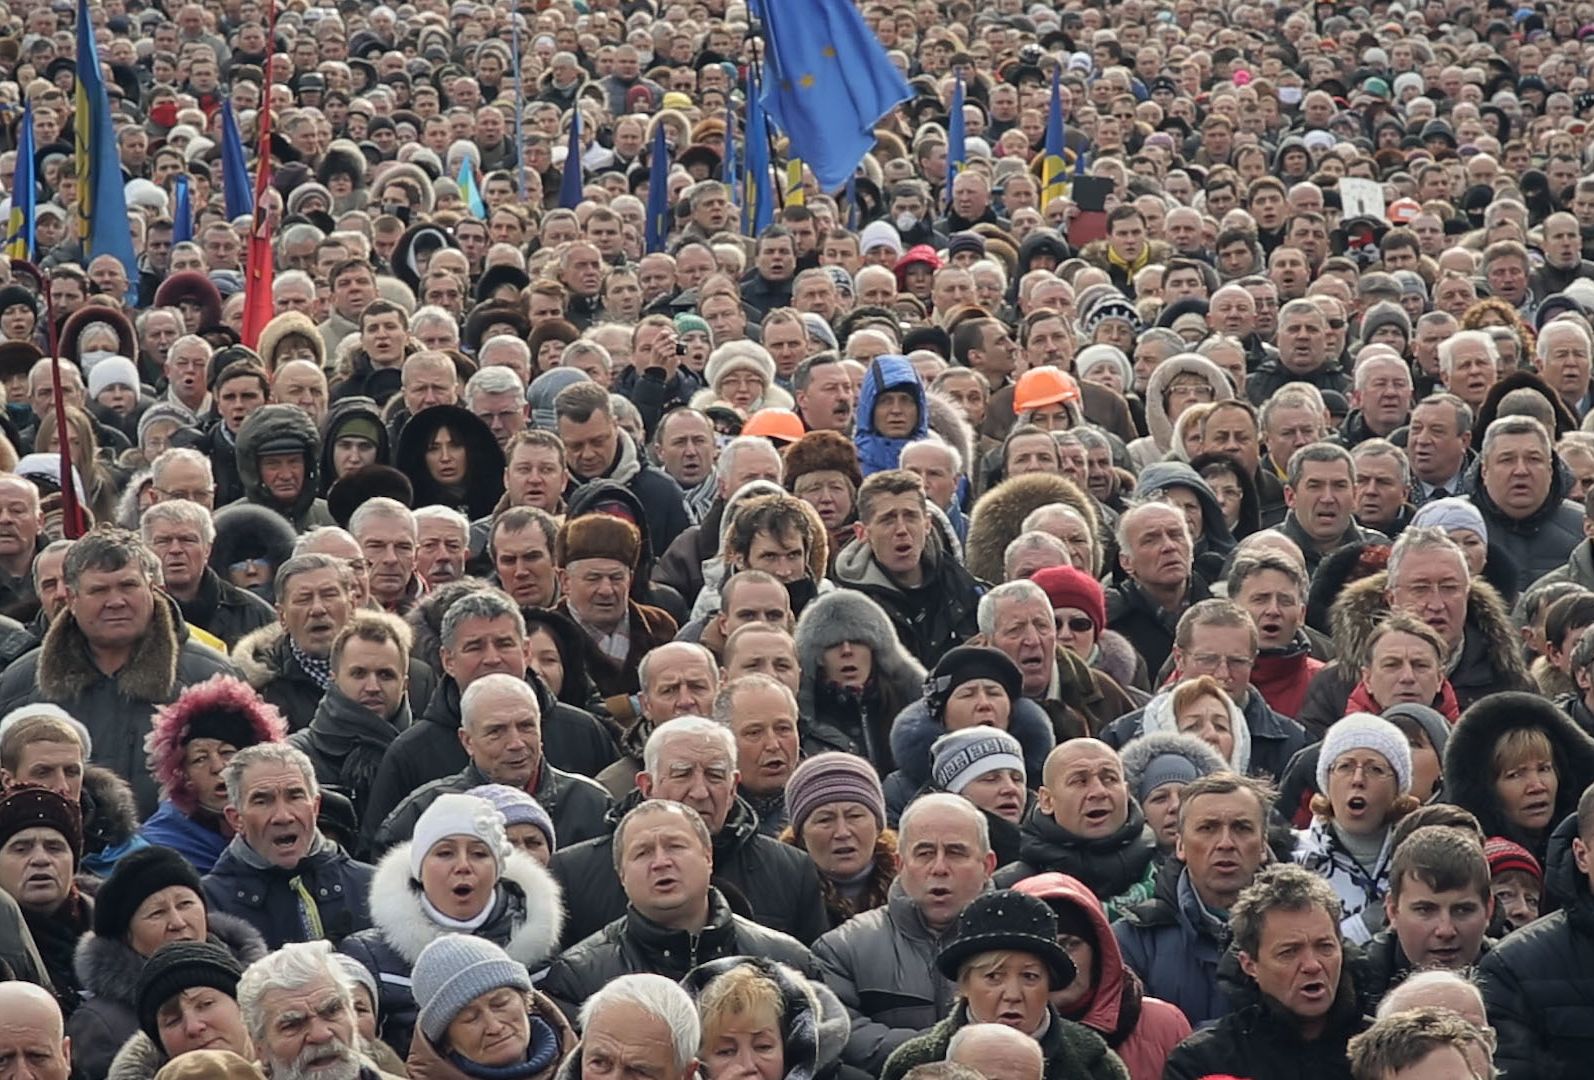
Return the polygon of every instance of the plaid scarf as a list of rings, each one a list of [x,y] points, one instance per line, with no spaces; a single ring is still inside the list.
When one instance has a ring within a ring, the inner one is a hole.
[[[331,684],[330,660],[314,657],[302,651],[290,637],[286,639],[291,653],[300,666],[324,692]]]

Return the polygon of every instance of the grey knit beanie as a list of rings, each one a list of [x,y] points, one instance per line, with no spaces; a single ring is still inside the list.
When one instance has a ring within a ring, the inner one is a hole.
[[[442,1041],[451,1022],[472,1000],[505,986],[528,992],[533,986],[526,966],[511,958],[500,946],[483,938],[459,934],[445,934],[425,946],[417,958],[412,971],[412,991],[419,1009],[418,1024],[422,1032],[435,1047]]]

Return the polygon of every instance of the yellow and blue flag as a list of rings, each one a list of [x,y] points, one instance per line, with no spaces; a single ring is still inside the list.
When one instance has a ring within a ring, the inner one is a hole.
[[[37,202],[37,185],[35,173],[35,142],[31,101],[26,104],[22,117],[17,150],[17,161],[12,184],[10,213],[7,229],[5,248],[8,258],[30,262],[33,258],[35,221]]]
[[[646,216],[645,245],[647,254],[665,251],[670,233],[671,211],[668,199],[668,178],[670,170],[670,158],[665,124],[655,124],[653,148],[650,156]],[[730,133],[727,132],[727,147],[730,147]]]
[[[812,171],[823,191],[839,190],[875,142],[874,123],[911,95],[909,87],[865,22],[851,0],[754,0],[753,7],[765,27],[765,73],[762,105],[789,140],[791,156],[800,157]]]
[[[1056,65],[1053,70],[1050,105],[1044,147],[1040,204],[1043,210],[1053,199],[1066,197],[1069,193],[1068,170],[1065,154],[1066,147],[1065,124],[1060,87],[1060,65]]]
[[[771,170],[770,147],[766,114],[758,93],[758,84],[755,72],[756,65],[749,65],[747,103],[747,116],[744,134],[745,148],[744,184],[742,208],[742,231],[744,235],[757,236],[773,221],[775,199]]]
[[[75,146],[80,234],[84,249],[84,264],[103,253],[113,255],[123,264],[131,288],[135,288],[139,275],[127,210],[119,155],[88,0],[78,0],[76,34],[76,83]]]
[[[224,101],[221,107],[222,119],[222,182],[226,213],[229,221],[253,214],[253,182],[250,177],[240,134],[230,101]]]
[[[472,160],[467,156],[462,159],[457,179],[457,185],[460,190],[462,200],[472,216],[480,220],[486,220],[487,210],[476,183]]]

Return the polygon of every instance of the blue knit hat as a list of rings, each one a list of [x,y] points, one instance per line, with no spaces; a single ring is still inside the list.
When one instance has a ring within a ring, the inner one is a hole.
[[[503,814],[506,827],[521,824],[529,824],[538,828],[545,836],[548,849],[552,852],[558,849],[555,828],[550,816],[537,800],[523,790],[502,784],[488,784],[471,789],[465,793],[490,801]]]
[[[486,939],[462,934],[445,934],[425,946],[417,958],[412,971],[412,991],[419,1009],[418,1026],[429,1041],[436,1045],[441,1042],[454,1018],[474,999],[506,986],[527,992],[533,987],[527,967],[509,956],[501,947]]]

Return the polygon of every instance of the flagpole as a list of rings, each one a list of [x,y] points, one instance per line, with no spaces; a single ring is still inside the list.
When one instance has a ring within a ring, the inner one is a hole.
[[[70,540],[78,539],[87,531],[75,483],[61,374],[61,359],[59,355],[59,341],[51,290],[44,288],[44,293],[51,364],[50,366],[57,434],[58,450],[60,455],[62,523],[63,537]]]

